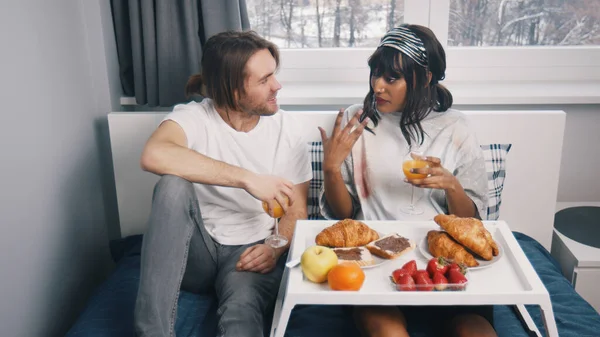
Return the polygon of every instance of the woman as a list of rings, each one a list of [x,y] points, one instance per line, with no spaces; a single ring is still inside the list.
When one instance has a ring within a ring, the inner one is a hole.
[[[450,108],[452,104],[452,94],[438,82],[445,78],[446,59],[444,49],[429,28],[416,25],[402,25],[387,32],[373,55],[369,58],[370,76],[370,90],[362,105],[354,105],[339,114],[330,138],[320,127],[324,150],[324,182],[320,199],[321,210],[328,219],[350,218],[372,220],[407,219],[420,219],[403,212],[402,208],[410,202],[412,185],[422,192],[424,188],[431,190],[431,198],[447,213],[463,217],[481,217],[487,210],[487,181],[483,155],[475,136],[469,129],[463,114]],[[355,307],[354,313],[359,329],[367,336],[408,336],[405,311],[410,322],[412,315],[427,317],[431,326],[431,319],[449,322],[438,333],[442,335],[471,336],[496,336],[492,323],[492,306],[480,307],[428,307],[422,308],[406,307],[401,309],[394,307]],[[413,173],[427,174],[426,178],[407,180],[402,172],[402,162],[417,157],[428,162],[428,167],[413,169]],[[419,218],[426,220],[437,212],[430,204],[430,209]],[[460,315],[453,314],[461,309]]]

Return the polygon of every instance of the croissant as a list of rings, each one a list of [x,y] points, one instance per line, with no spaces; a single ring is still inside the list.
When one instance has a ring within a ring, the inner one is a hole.
[[[499,248],[497,244],[489,232],[483,225],[484,224],[479,221],[475,222],[480,226],[484,234],[486,239],[490,245],[492,249],[492,254],[493,256],[497,256],[499,253]]]
[[[473,255],[468,252],[465,248],[456,242],[445,232],[432,230],[428,232],[427,237],[429,250],[432,255],[436,257],[442,256],[452,260],[457,263],[462,263],[469,267],[475,267],[479,265]]]
[[[434,217],[434,221],[441,227],[454,239],[459,243],[463,245],[470,250],[484,259],[490,261],[493,257],[493,251],[492,246],[488,240],[485,233],[486,231],[480,221],[474,218],[462,218],[451,215],[439,214]],[[490,235],[489,240],[493,240]]]
[[[378,233],[362,222],[350,219],[346,219],[338,222],[331,226],[324,229],[317,235],[315,240],[317,245],[339,248],[340,247],[356,247],[363,246],[375,240],[379,239]]]

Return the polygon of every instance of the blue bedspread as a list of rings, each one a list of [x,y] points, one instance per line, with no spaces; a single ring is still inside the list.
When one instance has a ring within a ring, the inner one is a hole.
[[[68,333],[66,337],[135,337],[133,326],[133,310],[139,281],[141,236],[136,236],[111,243],[113,256],[117,262],[116,270],[96,291],[83,312]],[[597,336],[600,329],[600,315],[584,300],[576,293],[570,283],[562,275],[558,265],[545,248],[532,238],[520,233],[513,233],[551,295],[552,303],[560,337],[570,337]],[[347,309],[340,306],[299,306],[294,309],[285,335],[291,337],[334,337],[359,337]],[[215,301],[212,295],[198,295],[182,291],[178,305],[178,316],[176,324],[176,336],[181,337],[198,337],[215,336]],[[499,336],[530,336],[517,317],[511,306],[494,306],[494,324]],[[413,337],[428,335],[425,322],[410,322],[409,331]],[[540,308],[531,305],[528,309],[541,332],[545,334]]]

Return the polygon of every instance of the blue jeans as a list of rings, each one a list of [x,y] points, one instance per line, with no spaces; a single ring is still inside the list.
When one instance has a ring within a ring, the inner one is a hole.
[[[165,175],[159,180],[154,190],[151,213],[142,246],[140,283],[134,315],[136,334],[141,337],[154,336],[174,336],[177,305],[180,289],[198,293],[215,291],[218,301],[218,335],[236,337],[264,337],[264,315],[272,308],[279,286],[284,266],[285,258],[280,258],[275,269],[267,274],[236,271],[235,266],[244,250],[260,242],[240,246],[222,245],[212,239],[205,229],[193,184],[186,180],[175,176]]]

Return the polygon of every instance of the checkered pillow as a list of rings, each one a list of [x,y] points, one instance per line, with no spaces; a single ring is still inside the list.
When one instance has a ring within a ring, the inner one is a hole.
[[[488,179],[489,198],[487,212],[487,220],[497,220],[499,216],[499,210],[501,202],[501,197],[505,176],[505,158],[511,147],[511,144],[491,144],[487,145],[480,145],[483,151]],[[320,212],[319,203],[319,192],[324,179],[322,169],[323,151],[321,142],[311,142],[309,148],[313,174],[313,178],[310,183],[307,206],[308,206],[308,219],[325,219]]]
[[[512,144],[490,144],[488,145],[480,145],[483,151],[488,179],[488,197],[487,220],[497,220],[499,217],[499,211],[501,203],[501,195],[506,173],[505,166],[506,160],[506,156],[511,148]]]
[[[313,177],[310,182],[307,205],[308,209],[308,219],[314,220],[325,219],[321,214],[319,204],[319,195],[321,186],[324,178],[322,169],[323,153],[322,142],[309,142],[309,147],[312,169]]]

